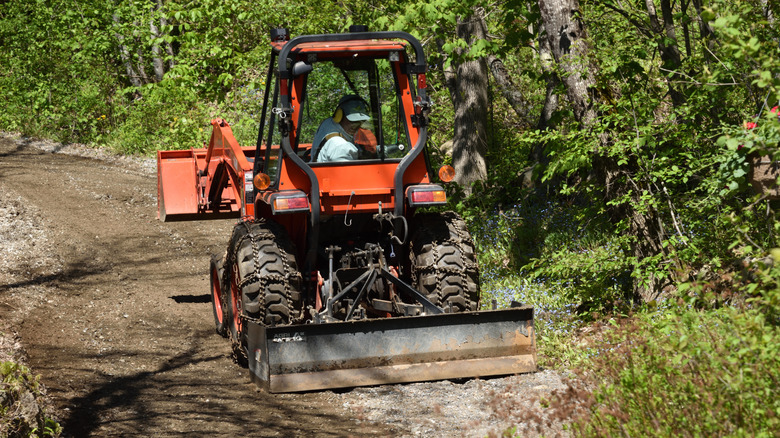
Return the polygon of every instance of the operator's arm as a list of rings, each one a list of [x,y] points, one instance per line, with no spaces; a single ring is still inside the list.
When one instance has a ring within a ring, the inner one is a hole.
[[[335,161],[346,161],[357,160],[359,155],[359,150],[355,145],[340,137],[337,136],[330,139],[324,144],[317,160],[318,162]]]

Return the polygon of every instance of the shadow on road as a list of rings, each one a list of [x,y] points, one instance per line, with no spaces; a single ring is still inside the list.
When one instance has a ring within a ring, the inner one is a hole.
[[[80,281],[85,278],[98,274],[100,271],[93,267],[89,267],[80,263],[69,264],[69,266],[66,270],[50,274],[42,275],[11,283],[5,284],[0,284],[0,294],[13,289],[22,288],[30,286],[56,286],[61,283],[66,282],[71,282]]]
[[[211,303],[211,296],[208,294],[203,294],[201,295],[177,295],[169,297],[179,304],[194,303]]]
[[[98,374],[97,379],[104,381],[88,393],[69,402],[73,408],[62,422],[66,434],[75,437],[98,436],[105,433],[115,436],[169,436],[181,433],[190,436],[215,436],[226,433],[230,430],[243,431],[246,436],[343,436],[343,432],[318,429],[322,422],[343,422],[336,414],[319,414],[316,422],[301,421],[302,416],[311,415],[306,397],[277,396],[257,390],[246,380],[233,378],[228,382],[215,380],[213,375],[192,372],[193,369],[210,369],[199,365],[224,359],[223,355],[205,355],[202,347],[194,346],[185,351],[170,357],[157,370],[140,372],[121,377]],[[112,354],[115,360],[133,357],[131,352],[117,352]],[[245,374],[245,369],[235,368]]]

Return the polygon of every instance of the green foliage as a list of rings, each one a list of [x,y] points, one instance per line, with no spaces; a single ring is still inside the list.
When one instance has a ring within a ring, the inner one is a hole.
[[[581,351],[572,340],[572,336],[583,324],[576,312],[576,306],[571,305],[569,296],[563,292],[565,288],[555,286],[548,282],[542,282],[505,269],[498,269],[493,265],[483,263],[481,272],[482,302],[483,307],[489,307],[494,303],[500,308],[507,308],[514,302],[533,306],[535,312],[534,325],[536,336],[539,367],[564,370],[574,368],[583,362],[583,356]]]
[[[492,85],[487,178],[469,199],[450,187],[452,203],[468,222],[475,238],[482,273],[483,303],[504,306],[516,300],[536,306],[541,363],[547,366],[589,365],[604,383],[579,426],[583,432],[616,434],[624,426],[633,433],[761,435],[776,426],[777,404],[765,394],[776,382],[777,358],[768,346],[777,341],[778,269],[754,263],[780,246],[776,201],[761,200],[748,183],[751,156],[766,154],[780,161],[780,123],[771,109],[780,99],[780,32],[762,8],[780,17],[777,2],[713,0],[699,14],[689,2],[674,2],[672,24],[677,39],[651,30],[644,2],[581,2],[579,14],[587,28],[588,60],[596,84],[588,90],[598,118],[583,129],[566,101],[566,88],[560,81],[552,89],[559,103],[545,129],[531,129],[545,102],[549,75],[565,73],[540,55],[540,14],[537,2],[507,0],[492,4],[476,1],[333,2],[163,1],[124,1],[8,0],[0,11],[0,94],[5,110],[0,115],[0,128],[61,140],[109,145],[127,153],[150,154],[156,150],[197,147],[209,138],[211,118],[227,119],[241,145],[255,142],[269,52],[268,29],[284,25],[294,35],[344,31],[350,24],[367,23],[372,30],[407,30],[424,42],[431,67],[428,91],[434,105],[430,134],[433,166],[452,160],[439,146],[452,137],[454,112],[443,72],[452,63],[493,55],[500,57],[527,103],[528,114],[523,121]],[[665,309],[641,314],[631,331],[617,329],[603,348],[581,349],[571,336],[582,327],[582,316],[612,310],[631,300],[634,288],[656,282],[675,301],[674,286],[692,309]],[[469,43],[456,37],[457,22],[484,8],[490,38]],[[644,254],[635,219],[652,217],[655,249]],[[157,80],[152,72],[155,56],[166,64],[163,80]],[[607,178],[598,174],[606,161],[619,170]],[[671,47],[680,54],[679,65],[660,54]],[[534,163],[529,157],[543,148],[550,162]],[[316,117],[329,102],[310,108]],[[538,185],[525,186],[531,173]],[[744,304],[740,311],[727,307]]]
[[[37,376],[32,375],[28,368],[15,362],[3,361],[0,365],[0,436],[5,437],[9,436],[42,437],[55,437],[60,436],[62,430],[59,424],[47,415],[39,403],[43,395],[43,389],[38,380]]]
[[[196,147],[209,137],[199,129],[208,126],[209,118],[222,117],[233,125],[241,142],[253,143],[256,135],[247,131],[258,122],[251,118],[258,114],[256,98],[249,103],[247,97],[262,89],[269,53],[268,32],[271,27],[287,26],[293,34],[344,31],[352,21],[363,22],[378,12],[369,5],[345,3],[338,7],[326,2],[255,3],[243,1],[226,3],[217,1],[193,2],[165,1],[160,8],[157,1],[75,2],[64,0],[5,1],[0,16],[0,94],[6,109],[0,116],[0,129],[20,131],[29,135],[50,137],[58,140],[112,145],[115,149],[131,153],[149,153],[157,149]],[[162,82],[154,78],[152,60],[159,58],[166,70]],[[160,29],[157,36],[150,31],[150,24]],[[133,86],[133,80],[141,81],[141,86]],[[130,75],[128,65],[135,69]]]
[[[776,352],[780,271],[760,261],[777,243],[776,202],[759,201],[747,183],[749,153],[771,154],[777,160],[779,124],[770,109],[777,100],[777,29],[767,25],[753,2],[714,2],[704,18],[712,20],[718,45],[694,39],[676,77],[660,69],[656,42],[614,11],[591,3],[582,10],[587,22],[598,85],[599,118],[590,130],[582,130],[565,110],[558,112],[553,130],[523,134],[544,144],[551,155],[543,176],[569,200],[565,208],[533,209],[539,196],[509,185],[530,145],[510,141],[491,159],[491,176],[473,200],[460,201],[460,207],[484,241],[483,286],[488,295],[535,302],[541,363],[546,366],[581,367],[585,370],[554,406],[560,419],[577,417],[575,434],[593,436],[774,436],[780,412],[776,394],[780,356]],[[617,327],[579,339],[581,321],[566,303],[595,303],[595,310],[610,310],[609,303],[624,299],[633,282],[645,282],[651,275],[663,279],[672,291],[675,284],[686,301],[654,303],[630,319],[613,321]],[[649,257],[634,257],[630,220],[626,216],[608,217],[607,211],[655,212],[662,225],[662,251]],[[613,180],[616,187],[632,187],[606,205],[603,186],[593,185],[594,159],[612,158],[627,171]],[[676,106],[670,102],[668,83],[671,79],[686,99]],[[544,306],[546,293],[559,298],[552,307]],[[632,18],[647,15],[641,8],[627,11]],[[744,121],[757,122],[757,128],[745,129]],[[682,34],[682,22],[676,24],[679,38]],[[611,140],[605,149],[602,140],[606,135]],[[557,227],[555,217],[565,217]]]
[[[571,245],[564,244],[563,238],[557,245],[552,242],[546,243],[545,247],[552,248],[539,258],[526,265],[525,269],[531,272],[533,277],[560,284],[560,294],[571,303],[584,303],[591,310],[597,311],[622,300],[630,302],[631,296],[630,259],[625,256],[625,240],[616,240],[603,244],[601,239],[591,240],[584,238]],[[549,236],[551,240],[568,235],[568,234]]]
[[[780,378],[780,354],[775,347],[780,339],[780,247],[770,250],[770,257],[745,266],[745,269],[721,276],[718,283],[699,279],[678,286],[684,298],[659,304],[651,303],[632,315],[610,318],[586,328],[575,322],[574,326],[551,325],[543,318],[539,330],[540,363],[547,366],[575,370],[575,378],[567,381],[567,389],[557,393],[544,406],[544,417],[562,421],[578,436],[747,436],[766,437],[775,436],[780,423],[780,401],[776,394]],[[535,426],[527,423],[515,427],[514,436],[522,436]],[[538,418],[538,412],[523,417]]]
[[[569,422],[578,436],[774,436],[780,424],[780,405],[776,393],[780,378],[780,354],[775,347],[780,339],[780,248],[772,248],[764,258],[746,258],[739,270],[724,271],[717,261],[712,261],[715,272],[703,273],[691,281],[677,285],[682,297],[659,304],[654,302],[629,317],[613,318],[581,341],[569,335],[560,340],[565,346],[562,360],[582,368],[576,380],[569,381],[569,389],[554,396],[548,415]],[[731,245],[737,254],[762,254],[750,237],[751,232],[746,225],[739,229],[742,238]],[[780,224],[774,222],[774,235],[780,230]]]
[[[159,84],[151,84],[145,87],[144,98],[133,101],[125,110],[127,114],[121,114],[124,121],[107,143],[115,149],[128,153],[149,153],[159,149],[181,149],[193,147],[207,139],[211,129],[206,130],[207,116],[195,93],[185,87],[179,87],[172,83],[165,81]]]
[[[674,23],[679,40],[662,40],[663,44],[676,45],[682,54],[677,71],[669,71],[670,64],[658,62],[658,42],[635,18],[647,16],[644,4],[590,4],[581,11],[588,27],[591,60],[598,83],[591,92],[598,105],[598,118],[589,129],[582,129],[563,105],[553,118],[554,128],[539,132],[523,131],[520,141],[500,132],[496,137],[505,142],[490,153],[490,175],[473,200],[460,201],[459,209],[478,229],[498,212],[517,210],[517,221],[504,225],[500,219],[489,228],[498,227],[486,248],[485,262],[523,270],[525,275],[559,288],[571,302],[607,306],[640,285],[671,286],[688,272],[740,256],[731,244],[744,236],[765,248],[775,246],[771,223],[775,214],[760,215],[757,208],[745,208],[755,200],[747,182],[749,153],[776,153],[780,127],[765,102],[777,102],[778,32],[761,19],[762,11],[752,2],[714,2],[704,14],[716,33],[708,37],[697,35],[687,21],[694,10],[677,10]],[[545,166],[536,165],[549,185],[545,194],[520,189],[518,173],[534,144],[543,144],[551,162]],[[548,197],[553,189],[570,219],[556,231],[537,225],[556,221],[556,208],[537,212],[531,206]],[[643,251],[632,214],[652,218],[657,248],[653,254]],[[512,30],[506,21],[497,24],[515,39],[529,38],[519,28],[537,12],[520,8],[503,11],[517,26]],[[605,188],[597,174],[606,160],[615,163],[618,169]],[[745,130],[742,121],[751,120],[764,107],[757,129]],[[678,102],[670,102],[670,87],[684,97]],[[710,44],[708,38],[719,41],[717,46]]]
[[[780,382],[780,354],[775,347],[780,331],[764,314],[755,310],[740,311],[732,308],[709,311],[688,310],[682,307],[641,314],[635,319],[607,332],[603,340],[591,348],[593,374],[578,386],[597,384],[597,389],[587,397],[566,401],[570,414],[576,415],[574,425],[578,436],[772,436],[780,426],[780,402],[774,393]]]
[[[0,128],[24,131],[34,135],[45,135],[67,141],[77,139],[96,139],[107,131],[105,114],[111,121],[112,107],[104,98],[104,94],[111,94],[115,85],[112,77],[101,67],[107,60],[104,54],[112,48],[110,35],[98,32],[98,28],[107,26],[111,16],[105,3],[75,5],[66,1],[38,1],[34,2],[13,1],[4,3],[0,16],[0,39],[3,49],[0,53],[0,98],[4,103],[4,110],[0,116]]]

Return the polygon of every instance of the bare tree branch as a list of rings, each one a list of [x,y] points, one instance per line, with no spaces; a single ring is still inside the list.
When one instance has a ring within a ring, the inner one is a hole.
[[[532,105],[524,98],[523,94],[513,82],[502,60],[492,54],[487,56],[487,64],[501,92],[521,121],[529,126],[533,125],[530,121],[530,113],[532,109]]]

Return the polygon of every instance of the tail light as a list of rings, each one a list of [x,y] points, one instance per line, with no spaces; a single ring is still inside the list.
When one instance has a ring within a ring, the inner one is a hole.
[[[269,203],[271,204],[273,214],[280,214],[300,212],[307,212],[310,210],[309,205],[309,200],[306,194],[301,191],[286,191],[272,194],[269,199]]]
[[[409,187],[406,192],[406,196],[409,204],[412,207],[425,206],[444,205],[446,202],[446,193],[441,186],[433,184],[423,184]]]

